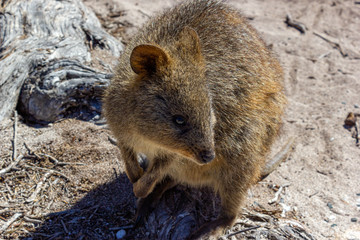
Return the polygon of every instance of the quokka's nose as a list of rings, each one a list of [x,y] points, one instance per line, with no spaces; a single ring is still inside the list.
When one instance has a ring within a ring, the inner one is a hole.
[[[201,160],[205,163],[207,163],[211,161],[215,158],[215,153],[214,151],[210,151],[207,150],[200,152],[200,155],[199,153]]]

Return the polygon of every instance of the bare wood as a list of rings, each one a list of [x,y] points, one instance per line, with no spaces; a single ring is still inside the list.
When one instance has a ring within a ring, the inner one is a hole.
[[[25,221],[37,224],[41,224],[43,222],[40,220],[31,218],[27,216],[23,216],[25,217],[23,218]]]
[[[8,209],[10,208],[5,208],[5,209],[0,210],[0,215],[4,214],[5,213],[12,212],[12,211]]]
[[[270,223],[272,221],[272,217],[269,215],[257,212],[247,212],[243,214],[246,216],[248,217],[246,218],[254,219],[254,218],[262,222],[266,222]]]
[[[281,186],[280,187],[276,193],[275,192],[275,197],[273,199],[269,200],[269,202],[267,203],[271,204],[275,203],[278,199],[280,195],[281,191],[282,193],[283,188],[287,187],[291,184],[285,184]]]
[[[241,230],[238,231],[224,236],[226,237],[226,238],[237,235],[237,234],[252,230],[259,228],[261,227],[259,226],[253,226],[255,227],[251,227]]]
[[[23,155],[19,155],[15,161],[13,162],[7,167],[1,170],[0,171],[0,177],[4,175],[4,174],[8,172],[12,169],[23,159]]]
[[[74,162],[62,162],[58,160],[54,157],[48,154],[40,154],[38,155],[46,157],[50,160],[56,165],[60,166],[69,165],[85,165],[84,163]]]
[[[15,213],[11,218],[0,227],[0,234],[4,232],[8,227],[20,217],[24,214],[22,213]]]
[[[41,190],[44,183],[54,172],[55,171],[51,170],[45,174],[42,179],[37,185],[35,190],[32,194],[32,195],[24,202],[29,203],[34,201]]]
[[[5,208],[13,208],[18,206],[19,205],[15,203],[1,202],[0,203],[0,207]]]
[[[69,177],[68,177],[62,173],[58,171],[49,169],[47,168],[37,167],[35,166],[25,165],[26,168],[38,169],[40,170],[49,171],[53,171],[53,174],[56,174],[63,177],[67,180],[69,180]]]
[[[26,1],[20,0],[11,0],[2,5],[0,20],[0,36],[2,36],[0,56],[0,121],[9,117],[17,105],[21,111],[21,114],[26,118],[34,121],[43,122],[55,121],[70,115],[81,116],[86,119],[96,114],[100,114],[100,100],[102,92],[107,86],[111,75],[108,68],[94,69],[95,58],[90,50],[94,49],[103,51],[105,56],[113,56],[113,60],[120,56],[123,47],[121,43],[109,34],[105,32],[95,14],[79,0],[65,1],[30,0]],[[40,7],[49,10],[46,14],[32,10]],[[53,16],[57,16],[55,22]]]

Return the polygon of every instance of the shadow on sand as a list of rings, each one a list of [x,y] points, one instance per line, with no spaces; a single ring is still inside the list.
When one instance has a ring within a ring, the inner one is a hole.
[[[116,234],[120,231],[124,233],[125,230],[125,236],[121,239],[184,239],[190,234],[192,230],[200,226],[201,224],[214,218],[217,214],[218,199],[207,189],[198,190],[179,186],[169,190],[165,193],[156,207],[145,220],[141,227],[134,227],[134,219],[136,208],[136,198],[132,191],[132,185],[125,174],[123,173],[111,182],[101,185],[90,192],[73,206],[67,210],[56,212],[49,214],[44,222],[36,228],[36,231],[21,239],[116,239]]]

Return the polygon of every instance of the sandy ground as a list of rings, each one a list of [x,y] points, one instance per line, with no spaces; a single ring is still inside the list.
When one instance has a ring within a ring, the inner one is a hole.
[[[359,162],[360,150],[350,130],[344,127],[344,120],[349,112],[360,112],[360,3],[356,1],[323,1],[300,0],[296,1],[274,0],[263,1],[259,0],[229,0],[228,3],[239,9],[255,27],[278,56],[284,68],[285,76],[285,87],[289,102],[281,135],[274,147],[274,153],[291,137],[295,137],[295,147],[289,158],[274,172],[267,178],[252,188],[245,207],[250,208],[255,204],[259,204],[267,209],[275,208],[267,202],[275,196],[271,186],[289,185],[280,194],[282,204],[276,203],[276,207],[282,209],[285,205],[296,215],[296,219],[303,224],[316,239],[360,239],[360,166]],[[36,200],[36,206],[47,203],[46,207],[36,210],[45,213],[54,213],[80,206],[96,213],[103,207],[95,203],[93,209],[88,207],[91,201],[114,204],[107,212],[114,215],[118,225],[125,224],[134,210],[134,198],[131,192],[131,186],[124,175],[122,164],[116,160],[118,152],[108,139],[109,133],[105,126],[74,120],[66,120],[46,127],[27,125],[20,121],[18,129],[18,152],[34,157],[26,160],[26,165],[35,166],[41,160],[44,168],[54,169],[66,175],[69,179],[53,174],[47,186],[47,191],[53,194]],[[94,10],[109,32],[120,38],[125,44],[143,23],[154,13],[179,1],[163,0],[148,1],[144,0],[84,0],[85,4]],[[27,189],[21,188],[21,177],[10,178],[19,189],[11,187],[10,180],[5,176],[0,182],[3,186],[0,197],[2,209],[0,222],[7,220],[12,214],[7,215],[3,212],[7,204],[15,204],[23,198],[28,198]],[[0,157],[3,167],[7,165],[12,154],[13,122],[9,120],[0,124]],[[29,225],[28,231],[38,231],[37,237],[48,238],[46,224],[40,230],[26,221],[14,223],[4,237],[15,238],[25,232],[16,229]],[[35,152],[51,155],[62,162],[78,162],[86,165],[75,165],[54,166],[46,156],[37,158],[30,154],[23,145],[24,141]],[[284,23],[287,14],[305,25],[307,29],[304,35]],[[28,178],[23,172],[27,183],[40,181],[45,171],[32,174],[33,167]],[[93,226],[95,231],[101,236],[101,226],[107,219],[97,219]],[[8,197],[6,191],[10,192],[19,191],[15,198]],[[122,191],[127,192],[129,196],[121,198],[115,197]],[[23,210],[28,211],[30,207],[24,206]]]

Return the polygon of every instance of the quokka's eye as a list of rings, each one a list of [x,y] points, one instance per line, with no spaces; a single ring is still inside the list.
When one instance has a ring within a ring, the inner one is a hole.
[[[184,126],[186,125],[186,121],[184,116],[178,115],[174,115],[173,117],[173,121],[176,125],[180,126]]]

